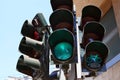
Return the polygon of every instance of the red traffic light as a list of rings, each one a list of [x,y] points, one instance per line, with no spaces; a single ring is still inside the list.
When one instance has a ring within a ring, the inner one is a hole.
[[[29,37],[36,40],[41,40],[42,38],[42,34],[41,36],[35,27],[34,29],[34,26],[27,21],[29,20],[26,20],[23,25],[21,32],[22,35],[25,36]]]

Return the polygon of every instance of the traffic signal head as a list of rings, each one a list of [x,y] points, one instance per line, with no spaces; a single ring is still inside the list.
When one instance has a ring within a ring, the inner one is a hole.
[[[21,32],[22,35],[25,36],[29,37],[36,40],[41,40],[42,36],[43,35],[40,35],[38,31],[35,29],[33,25],[28,22],[28,20],[26,20],[23,25]]]
[[[21,55],[19,58],[18,63],[17,61],[17,66],[16,67],[18,71],[28,75],[32,77],[33,77],[33,74],[35,70],[40,69],[41,64],[40,64],[39,60],[33,58],[29,58],[31,57]]]
[[[87,23],[86,23],[84,27],[83,34],[83,36],[81,46],[83,48],[85,48],[88,43],[94,41],[94,40],[101,41],[102,41],[104,36],[105,30],[102,24],[99,23],[95,21],[91,21]]]
[[[55,61],[59,63],[64,63],[69,62],[72,58],[74,54],[73,55],[74,51],[74,37],[72,33],[66,29],[57,29],[59,30],[55,30],[50,36],[48,41],[53,55],[53,59],[57,60]]]
[[[68,10],[64,9],[57,9],[59,10],[55,10],[51,15],[49,20],[53,31],[57,29],[65,28],[66,29],[71,30],[69,31],[73,32],[73,23],[74,25],[73,20],[73,13]]]
[[[89,6],[85,6],[82,10],[82,14],[81,21],[79,28],[82,32],[84,28],[84,26],[85,24],[90,21],[98,21],[96,22],[100,21],[101,15],[101,11],[98,7],[91,5],[87,5]]]
[[[93,41],[95,42],[90,42],[86,47],[86,49],[83,62],[85,67],[86,68],[91,71],[97,71],[101,69],[105,62],[108,55],[108,51],[109,51],[107,46],[103,43],[99,41]]]
[[[68,9],[72,11],[73,9],[73,0],[51,0],[51,3],[53,11],[57,9],[63,8]]]
[[[75,41],[73,30],[74,30],[74,16],[72,11],[73,7],[73,1],[71,0],[51,0],[51,4],[53,9],[53,13],[51,14],[49,19],[53,32],[49,37],[48,42],[51,49],[52,55],[52,59],[56,65],[57,64],[62,63],[62,64],[66,63],[70,63],[73,62],[73,58],[74,54],[72,53],[74,53]]]

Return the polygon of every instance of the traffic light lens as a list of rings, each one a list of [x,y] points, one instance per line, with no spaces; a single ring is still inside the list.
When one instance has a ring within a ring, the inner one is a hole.
[[[97,55],[92,55],[92,54],[88,57],[87,57],[86,61],[88,66],[92,68],[99,68],[102,61],[102,59]]]
[[[102,60],[101,59],[98,55],[91,55],[87,58],[87,62],[89,63],[98,62],[96,63],[101,63]]]
[[[36,30],[34,33],[34,38],[35,40],[39,40],[39,34]]]
[[[71,44],[66,42],[62,42],[58,44],[57,44],[54,49],[54,54],[57,59],[61,60],[65,61],[63,60],[68,60],[72,55],[73,49]]]

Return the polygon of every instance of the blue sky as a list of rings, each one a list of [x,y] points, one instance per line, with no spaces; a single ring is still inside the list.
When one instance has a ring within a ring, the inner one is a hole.
[[[26,19],[30,20],[31,21],[36,14],[37,13],[43,13],[45,17],[47,22],[49,21],[49,17],[52,12],[52,9],[50,4],[50,0],[4,0],[0,1],[0,32],[0,55],[0,80],[4,80],[9,76],[14,76],[18,77],[24,75],[16,71],[16,64],[20,55],[22,55],[23,54],[19,52],[18,49],[19,44],[22,38],[22,35],[20,33],[23,23]]]

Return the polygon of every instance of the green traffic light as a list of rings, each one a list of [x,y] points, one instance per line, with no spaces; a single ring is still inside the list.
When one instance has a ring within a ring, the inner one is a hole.
[[[87,57],[86,61],[88,66],[92,68],[98,68],[102,65],[100,65],[102,61],[102,60],[97,54],[95,55],[92,54],[88,57]]]
[[[99,71],[101,68],[102,70],[102,68],[105,63],[106,59],[108,55],[109,50],[107,46],[103,43],[100,41],[92,41],[94,42],[89,42],[91,43],[87,44],[86,48],[86,52],[84,56],[84,61],[86,69],[90,70],[91,71]]]
[[[74,48],[74,37],[73,33],[66,29],[59,29],[54,31],[53,32],[50,36],[48,40],[50,48],[51,48],[52,56],[53,59],[55,63],[56,64],[63,63],[61,64],[65,63],[69,63],[70,62],[71,64],[70,60],[71,62],[74,56],[74,52],[73,54]]]
[[[101,63],[102,61],[102,59],[97,55],[92,55],[92,54],[87,58],[87,62],[90,63],[96,62],[97,63]]]
[[[57,59],[61,60],[65,61],[63,60],[69,60],[67,59],[71,58],[73,50],[73,48],[71,44],[67,42],[62,42],[58,44],[57,44],[54,49],[54,54]]]

